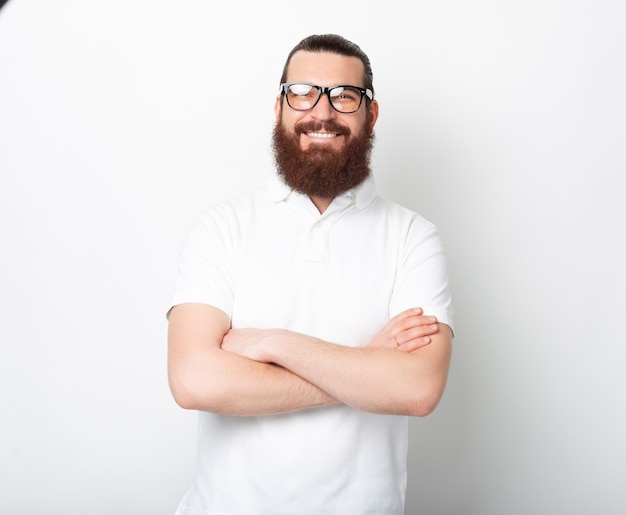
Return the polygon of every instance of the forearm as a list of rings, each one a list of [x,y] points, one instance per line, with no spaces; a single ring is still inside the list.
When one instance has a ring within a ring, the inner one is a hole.
[[[379,413],[422,415],[429,413],[436,406],[445,385],[450,355],[451,332],[447,326],[432,324],[432,317],[422,317],[420,309],[409,310],[393,318],[376,336],[369,348],[352,348],[325,342],[316,338],[284,330],[230,329],[230,320],[225,313],[214,307],[202,304],[184,304],[174,307],[170,313],[168,367],[170,386],[176,402],[184,408],[234,415],[256,415],[280,413],[328,405],[341,402],[362,410]]]
[[[218,309],[207,305],[190,303],[177,306],[170,312],[168,336],[168,374],[171,391],[177,403],[184,408],[234,415],[257,415],[279,413],[332,404],[338,402],[322,390],[284,368],[272,364],[257,362],[222,349],[221,345],[224,335],[229,331],[230,321],[227,315]]]
[[[177,402],[184,408],[211,412],[229,415],[250,416],[276,414],[333,404],[338,402],[321,389],[286,369],[272,364],[256,362],[222,350],[212,351],[203,361],[197,357],[187,368],[183,374],[176,374],[181,380],[177,388],[173,388]]]
[[[352,348],[334,344],[304,335],[278,330],[267,335],[261,346],[264,360],[276,363],[291,371],[343,403],[368,412],[422,416],[431,412],[437,404],[444,390],[451,351],[451,335],[448,327],[442,324],[439,332],[432,337],[433,343],[413,352],[403,352],[382,348]]]

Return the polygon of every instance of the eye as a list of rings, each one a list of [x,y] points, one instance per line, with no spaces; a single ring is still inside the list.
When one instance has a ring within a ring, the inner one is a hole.
[[[298,96],[307,96],[311,94],[311,90],[314,89],[313,86],[306,84],[293,84],[289,86],[289,93]]]
[[[331,96],[333,100],[337,100],[360,101],[360,92],[354,88],[348,87],[337,87],[331,91]]]

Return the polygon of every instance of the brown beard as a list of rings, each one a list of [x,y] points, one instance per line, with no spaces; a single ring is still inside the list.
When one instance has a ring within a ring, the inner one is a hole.
[[[296,124],[293,133],[288,133],[279,119],[274,128],[273,135],[273,147],[276,166],[279,174],[288,186],[297,191],[310,196],[325,198],[333,198],[361,184],[370,174],[370,158],[374,140],[373,132],[364,131],[358,135],[351,137],[349,129],[333,122]],[[338,151],[313,145],[307,151],[300,148],[300,134],[305,131],[322,131],[341,133],[347,139],[344,147]]]

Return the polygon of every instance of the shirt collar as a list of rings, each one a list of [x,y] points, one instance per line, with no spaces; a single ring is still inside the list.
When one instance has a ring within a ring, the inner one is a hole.
[[[357,209],[363,209],[369,205],[375,198],[377,194],[375,181],[371,173],[363,183],[348,191],[339,196],[355,202]],[[270,176],[268,183],[268,187],[270,199],[275,202],[280,202],[286,200],[291,194],[298,195],[300,194],[292,190],[289,186],[285,184],[281,177],[276,172]]]

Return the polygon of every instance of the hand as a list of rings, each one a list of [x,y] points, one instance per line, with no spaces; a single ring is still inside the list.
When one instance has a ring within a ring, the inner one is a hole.
[[[267,362],[264,356],[263,349],[263,341],[277,331],[269,329],[263,329],[245,328],[243,329],[230,329],[223,338],[221,346],[222,349],[245,357],[252,360],[262,362]]]
[[[377,334],[369,345],[369,347],[385,348],[395,349],[406,352],[411,352],[431,343],[430,335],[435,334],[438,330],[436,317],[432,316],[424,316],[422,308],[412,308],[401,313],[392,318],[378,334]]]

